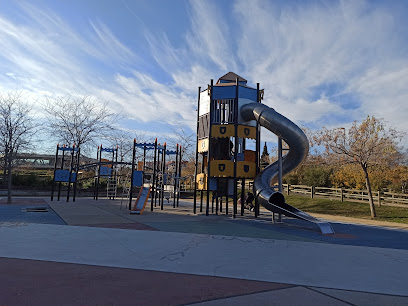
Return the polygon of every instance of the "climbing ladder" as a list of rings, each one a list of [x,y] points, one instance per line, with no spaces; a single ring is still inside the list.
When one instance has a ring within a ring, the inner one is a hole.
[[[117,179],[114,177],[110,177],[108,178],[107,187],[107,197],[110,199],[114,199],[116,198],[117,190]]]
[[[121,206],[122,209],[122,203],[125,198],[125,203],[127,203],[129,202],[131,186],[130,177],[129,175],[122,181],[121,186],[122,184],[122,189]]]

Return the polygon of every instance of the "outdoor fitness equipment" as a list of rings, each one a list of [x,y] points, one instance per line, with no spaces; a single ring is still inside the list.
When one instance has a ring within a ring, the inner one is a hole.
[[[61,147],[57,144],[54,167],[54,171],[51,196],[51,201],[53,201],[54,197],[55,183],[58,182],[58,193],[57,198],[59,202],[60,198],[61,190],[62,183],[67,183],[67,202],[69,201],[71,186],[72,183],[73,187],[73,201],[75,202],[77,182],[78,172],[79,168],[80,154],[80,149],[75,147],[74,143],[72,147],[68,147],[64,145]],[[70,156],[69,169],[64,169],[66,166],[65,156],[65,152],[71,152]],[[59,160],[59,151],[62,151],[62,155]],[[60,165],[58,168],[58,162],[60,159]]]
[[[164,145],[159,145],[156,138],[154,143],[137,143],[134,139],[133,152],[133,158],[131,176],[131,192],[134,187],[139,187],[142,189],[151,188],[151,211],[158,206],[163,210],[165,193],[169,194],[166,198],[170,199],[170,192],[173,196],[173,207],[178,206],[179,200],[181,161],[181,146],[177,145],[176,151],[167,150],[166,142]],[[135,170],[136,154],[137,148],[143,148],[143,160],[137,163],[137,170]],[[144,195],[143,198],[144,203],[143,208],[146,203],[149,193],[145,190],[144,192],[140,191],[140,195]],[[166,163],[166,156],[170,156],[175,154],[175,162]],[[147,151],[153,151],[153,161],[147,161]],[[141,199],[138,199],[134,206],[138,208],[138,212],[142,206],[138,203]],[[131,211],[132,200],[132,196],[129,197],[129,208]],[[169,166],[174,165],[172,172]]]
[[[94,199],[98,200],[100,180],[100,177],[107,177],[108,180],[107,185],[107,196],[109,199],[113,199],[116,197],[117,185],[117,170],[116,166],[118,165],[118,147],[114,148],[103,148],[102,144],[98,146],[97,153],[98,166],[95,181]],[[110,160],[106,159],[102,159],[102,152],[112,153],[112,159]]]

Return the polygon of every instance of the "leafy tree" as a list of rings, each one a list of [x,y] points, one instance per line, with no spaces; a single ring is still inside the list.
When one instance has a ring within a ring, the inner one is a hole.
[[[48,121],[48,129],[51,136],[57,138],[59,141],[70,145],[75,143],[77,147],[87,149],[91,145],[97,145],[97,140],[108,137],[115,129],[115,123],[121,118],[109,110],[107,102],[102,102],[91,97],[90,95],[78,96],[69,95],[62,97],[46,97],[44,108]]]
[[[331,182],[330,178],[332,173],[332,169],[328,167],[320,166],[308,166],[310,167],[305,167],[302,172],[302,184],[308,185],[311,186],[330,187],[331,186]]]
[[[298,173],[299,169],[298,171],[294,170],[296,171],[293,171],[283,177],[283,183],[286,184],[296,185],[299,184],[300,179]]]
[[[400,156],[397,146],[404,134],[393,128],[385,129],[385,124],[383,120],[368,116],[360,125],[355,121],[348,130],[341,128],[328,129],[324,127],[315,137],[316,143],[325,147],[327,155],[335,155],[340,157],[339,162],[345,164],[356,164],[360,166],[364,174],[365,184],[368,192],[370,209],[372,218],[376,217],[376,213],[372,193],[372,188],[369,175],[369,169],[375,165],[393,165]]]
[[[0,150],[4,157],[4,172],[7,183],[8,194],[7,199],[8,204],[12,202],[12,171],[15,164],[15,157],[20,151],[30,147],[30,142],[35,132],[34,120],[30,116],[31,109],[28,104],[23,101],[23,97],[21,92],[12,92],[1,96],[0,97]]]
[[[399,165],[395,167],[390,171],[389,177],[391,181],[391,186],[390,186],[392,191],[397,192],[407,193],[408,185],[408,166],[404,165]]]

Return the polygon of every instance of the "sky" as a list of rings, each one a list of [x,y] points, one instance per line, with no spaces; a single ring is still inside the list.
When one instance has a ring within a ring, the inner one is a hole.
[[[196,133],[197,90],[231,71],[247,79],[249,85],[255,87],[257,82],[266,91],[263,102],[302,127],[317,129],[324,127],[349,127],[354,120],[361,121],[369,115],[383,119],[391,126],[408,133],[408,1],[357,1],[282,1],[253,1],[119,0],[36,0],[26,1],[0,0],[0,92],[20,90],[25,92],[33,103],[39,103],[45,95],[87,94],[103,101],[108,101],[113,112],[120,112],[126,116],[117,125],[151,139],[175,138],[173,131],[182,129],[187,133]],[[263,140],[273,142],[275,138],[267,131],[262,133]]]

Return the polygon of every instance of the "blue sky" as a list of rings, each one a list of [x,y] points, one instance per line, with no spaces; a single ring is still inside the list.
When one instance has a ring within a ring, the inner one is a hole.
[[[408,21],[408,1],[200,1],[76,0],[66,1],[44,0],[20,1],[0,0],[0,91],[23,90],[35,101],[40,101],[44,95],[87,94],[108,102],[113,111],[122,111],[127,117],[121,124],[123,128],[133,130],[147,138],[172,139],[172,130],[182,128],[195,132],[197,89],[232,70],[248,80],[249,85],[260,83],[265,90],[264,102],[301,126],[317,129],[323,127],[348,127],[354,119],[360,121],[368,115],[384,118],[390,125],[408,133]],[[264,140],[273,141],[274,137],[264,131]]]

